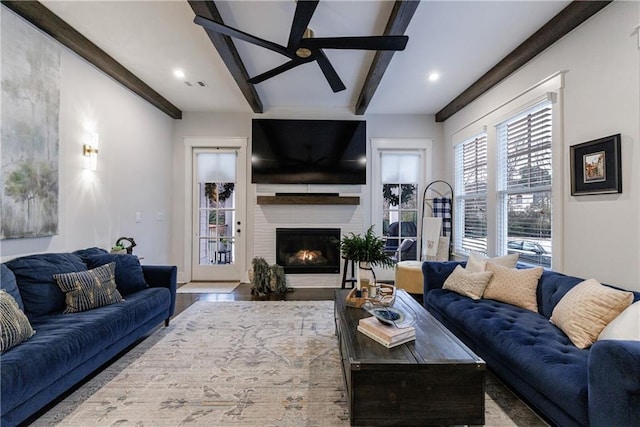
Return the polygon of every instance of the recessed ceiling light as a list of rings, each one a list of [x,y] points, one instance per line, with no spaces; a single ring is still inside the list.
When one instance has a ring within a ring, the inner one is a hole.
[[[431,72],[427,77],[430,82],[434,82],[438,80],[439,80],[440,76],[439,73],[435,72]]]
[[[185,77],[185,72],[179,69],[175,69],[173,73],[175,77],[179,79],[184,79]]]

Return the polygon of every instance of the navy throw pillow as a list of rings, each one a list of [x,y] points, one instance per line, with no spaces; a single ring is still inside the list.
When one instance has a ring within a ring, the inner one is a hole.
[[[45,253],[20,257],[6,262],[6,266],[12,271],[15,276],[25,309],[25,313],[29,319],[44,315],[63,311],[65,307],[65,295],[54,280],[53,275],[87,270],[86,266],[79,256],[71,253]]]
[[[115,279],[117,288],[121,295],[125,296],[132,293],[147,289],[148,285],[145,281],[143,271],[138,258],[136,256],[128,254],[103,254],[99,255],[90,255],[85,257],[85,261],[89,269],[92,269],[115,261]]]
[[[0,288],[5,290],[8,294],[12,296],[18,305],[20,310],[24,311],[24,307],[23,303],[17,284],[16,278],[12,271],[4,264],[1,264],[0,271]]]
[[[74,251],[73,253],[77,255],[86,263],[88,257],[96,255],[101,255],[108,254],[110,253],[106,250],[101,248],[95,247],[89,247],[91,248],[82,249]]]

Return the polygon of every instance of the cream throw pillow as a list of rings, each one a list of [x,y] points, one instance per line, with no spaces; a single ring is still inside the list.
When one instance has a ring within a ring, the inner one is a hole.
[[[509,268],[515,268],[520,254],[510,254],[503,256],[492,258],[487,257],[480,253],[472,251],[467,261],[466,267],[467,271],[472,272],[480,272],[485,271],[485,267],[487,262],[489,262]]]
[[[583,349],[592,345],[605,327],[633,302],[633,293],[614,289],[603,285],[594,279],[588,279],[575,286],[566,293],[553,310],[550,320],[566,334],[576,347]]]
[[[458,265],[445,281],[443,285],[443,289],[447,289],[476,300],[480,299],[493,273],[489,272],[481,272],[475,273],[469,272],[464,268],[462,266]]]
[[[536,293],[538,282],[543,272],[543,268],[541,267],[522,269],[509,268],[498,265],[492,262],[486,262],[486,270],[492,272],[493,276],[487,286],[482,298],[492,299],[510,304],[536,312],[537,312],[537,298]]]
[[[631,340],[640,341],[640,300],[632,304],[610,322],[599,335],[597,340]]]

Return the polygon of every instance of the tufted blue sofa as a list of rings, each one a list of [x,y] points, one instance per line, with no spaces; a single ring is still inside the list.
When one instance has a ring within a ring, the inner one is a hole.
[[[544,270],[537,287],[538,313],[489,299],[474,300],[451,291],[442,289],[445,280],[461,262],[425,262],[422,267],[424,280],[424,306],[443,324],[475,352],[486,361],[488,368],[551,424],[564,427],[574,426],[621,427],[640,425],[640,341],[599,340],[588,349],[577,349],[563,332],[549,321],[554,307],[569,290],[584,279]],[[640,300],[640,293],[634,291],[634,301]]]
[[[113,256],[97,247],[70,253],[53,253],[33,255],[17,258],[0,265],[2,288],[14,297],[27,316],[36,334],[32,337],[1,354],[0,361],[0,396],[1,414],[0,423],[2,427],[15,426],[28,419],[115,356],[142,338],[164,321],[167,326],[175,306],[177,270],[175,266],[142,266],[131,255]],[[62,314],[66,298],[53,279],[53,274],[83,271],[94,267],[93,263],[107,263],[116,259],[115,280],[125,301],[78,313]],[[140,282],[134,287],[134,281]]]

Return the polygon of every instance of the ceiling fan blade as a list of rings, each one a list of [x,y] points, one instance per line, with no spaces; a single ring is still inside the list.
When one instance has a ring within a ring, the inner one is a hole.
[[[346,89],[346,87],[340,78],[330,62],[324,53],[320,50],[316,50],[313,55],[326,78],[334,93],[339,92]]]
[[[304,33],[307,28],[319,1],[314,1],[298,0],[297,2],[291,29],[287,46],[288,50],[295,50],[303,36]]]
[[[285,47],[269,41],[256,37],[252,35],[217,22],[198,15],[194,18],[194,23],[212,31],[245,41],[252,44],[257,45],[276,52],[288,57],[292,57],[292,55],[287,51]]]
[[[252,77],[247,81],[252,84],[257,84],[291,69],[303,64],[311,61],[311,58],[297,58],[268,71],[259,75]]]
[[[305,38],[300,41],[300,47],[312,49],[350,49],[373,50],[388,50],[399,51],[404,50],[408,41],[408,36],[403,35],[401,36],[375,36],[353,37],[340,37],[318,38]]]

